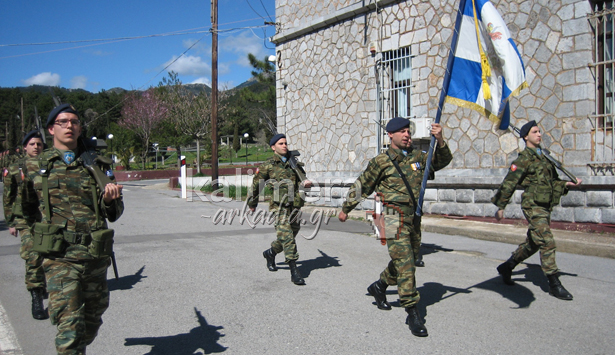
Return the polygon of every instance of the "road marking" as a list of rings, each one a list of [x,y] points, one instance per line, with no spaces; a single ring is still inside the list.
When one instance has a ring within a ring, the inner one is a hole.
[[[0,354],[5,355],[23,355],[22,349],[20,347],[17,338],[13,329],[10,323],[7,315],[2,305],[0,303]]]

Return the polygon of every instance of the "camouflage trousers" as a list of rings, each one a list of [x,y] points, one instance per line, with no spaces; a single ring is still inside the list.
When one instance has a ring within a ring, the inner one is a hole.
[[[55,341],[57,353],[63,355],[71,355],[84,354],[87,345],[93,342],[102,323],[102,316],[109,305],[109,292],[107,286],[107,269],[110,264],[110,258],[82,261],[68,261],[64,259],[45,259],[43,264],[47,281],[47,288],[49,295],[49,313],[52,324],[57,325],[58,332]]]
[[[285,262],[294,261],[298,260],[299,256],[295,239],[300,229],[300,224],[298,220],[300,209],[277,207],[279,208],[270,209],[271,212],[276,212],[276,218],[275,222],[276,234],[277,239],[271,243],[271,247],[276,254],[284,251],[285,258]]]
[[[411,210],[405,206],[401,206],[403,222],[400,229],[399,238],[387,238],[387,244],[388,250],[391,260],[386,268],[380,275],[380,280],[388,285],[397,285],[401,307],[410,307],[418,303],[420,299],[420,295],[416,288],[415,271],[415,255],[420,247],[420,233],[417,232],[412,219],[413,215]]]
[[[554,238],[550,229],[550,222],[551,214],[549,209],[539,206],[533,206],[530,208],[523,208],[522,211],[529,224],[526,241],[520,245],[512,254],[514,261],[521,262],[534,254],[540,250],[541,267],[545,275],[556,274],[558,270],[555,259],[556,247]]]
[[[39,253],[32,251],[33,241],[29,230],[27,229],[19,229],[19,233],[21,240],[20,257],[25,260],[25,267],[26,271],[25,276],[25,282],[26,286],[29,291],[36,288],[45,288],[45,277],[42,264],[43,262],[43,257]]]

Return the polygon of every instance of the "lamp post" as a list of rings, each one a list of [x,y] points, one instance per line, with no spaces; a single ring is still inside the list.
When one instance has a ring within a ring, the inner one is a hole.
[[[157,143],[153,143],[153,145],[156,151],[156,158],[155,167],[156,171],[158,169],[157,160],[158,152],[159,148],[159,144]]]
[[[108,133],[107,138],[109,141],[109,147],[111,155],[112,163],[112,170],[113,168],[113,164],[115,161],[113,151],[112,144],[112,140],[114,136],[113,134],[109,134]]]
[[[245,141],[246,147],[246,166],[248,163],[248,142],[247,142],[249,135],[248,133],[244,133],[244,137],[246,142]]]

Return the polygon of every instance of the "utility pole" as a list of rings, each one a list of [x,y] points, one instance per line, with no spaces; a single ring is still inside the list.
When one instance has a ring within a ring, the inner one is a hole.
[[[212,155],[211,159],[212,163],[212,187],[214,191],[218,188],[217,184],[218,176],[218,144],[217,137],[218,99],[218,32],[217,34],[218,26],[218,0],[212,0],[211,6],[212,38],[212,84],[211,91],[212,95],[211,99],[212,101],[211,106],[212,110],[211,114],[212,132]]]
[[[21,97],[21,133],[20,137],[24,137],[23,136],[25,132],[24,122],[25,120],[24,112],[23,101],[23,97]]]

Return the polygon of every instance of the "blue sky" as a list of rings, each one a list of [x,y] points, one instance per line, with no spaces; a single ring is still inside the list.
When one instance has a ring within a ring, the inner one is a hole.
[[[16,87],[36,84],[85,89],[95,93],[117,87],[128,89],[146,89],[159,83],[169,70],[177,72],[183,83],[198,83],[211,84],[211,0],[122,0],[91,1],[61,0],[0,0],[0,87]],[[218,74],[219,85],[222,89],[237,86],[251,77],[247,54],[252,52],[259,60],[275,53],[274,44],[268,41],[275,33],[275,26],[264,26],[265,21],[275,21],[275,0],[218,0],[219,45]],[[125,39],[128,37],[146,37],[137,39]],[[112,39],[108,41],[92,41],[100,39]],[[165,35],[177,32],[182,35]],[[167,69],[162,70],[175,60]],[[150,37],[162,34],[166,36]]]

